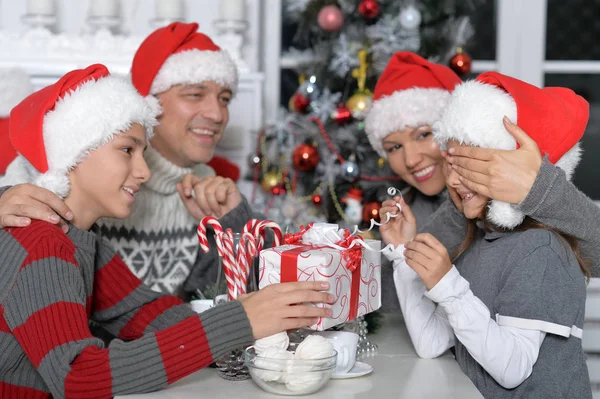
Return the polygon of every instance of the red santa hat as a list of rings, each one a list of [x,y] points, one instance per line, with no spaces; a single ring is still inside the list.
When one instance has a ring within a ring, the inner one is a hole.
[[[18,155],[10,142],[9,133],[9,121],[8,119],[11,109],[26,97],[34,91],[27,73],[21,69],[17,68],[0,69],[0,163],[0,175],[4,174],[7,167],[14,159]]]
[[[237,90],[238,78],[237,66],[226,51],[218,47],[207,35],[197,32],[199,25],[195,23],[187,23],[175,22],[165,27],[159,28],[148,36],[140,46],[133,59],[131,74],[133,84],[142,96],[146,96],[161,93],[178,84],[194,84],[212,80],[220,85],[226,86],[234,92]]]
[[[443,145],[449,140],[456,140],[466,145],[507,150],[514,150],[519,146],[512,135],[505,130],[502,120],[505,115],[525,131],[537,144],[542,154],[547,155],[550,162],[565,171],[567,178],[571,179],[581,156],[581,150],[579,142],[585,131],[589,116],[589,103],[568,88],[555,87],[539,88],[517,79],[494,72],[487,72],[479,75],[476,79],[457,86],[442,118],[434,126],[434,133],[438,141]],[[522,223],[524,216],[514,205],[492,199],[487,216],[488,220],[500,227],[511,229]]]
[[[217,156],[213,156],[213,158],[206,164],[214,170],[216,175],[222,177],[229,178],[235,182],[237,182],[240,176],[240,168],[235,164],[231,162],[227,159],[222,157]]]
[[[93,150],[100,147],[112,139],[116,135],[131,128],[133,124],[137,123],[145,127],[149,137],[157,122],[153,111],[131,84],[120,78],[111,76],[105,66],[97,64],[82,70],[75,70],[66,74],[59,81],[32,94],[12,109],[10,116],[10,138],[14,147],[20,154],[7,169],[5,178],[0,179],[0,185],[14,184],[28,182],[49,189],[64,198],[70,191],[68,173]]]
[[[432,63],[411,52],[399,52],[394,54],[379,79],[374,90],[373,102],[365,121],[365,130],[372,146],[381,156],[387,159],[387,155],[383,149],[382,140],[391,133],[408,127],[416,127],[420,125],[431,125],[439,120],[450,98],[450,93],[461,80],[451,69],[443,65]]]

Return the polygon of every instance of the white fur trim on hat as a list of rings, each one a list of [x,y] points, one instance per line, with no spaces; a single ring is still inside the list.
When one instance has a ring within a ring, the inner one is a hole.
[[[451,96],[451,100],[445,110],[443,115],[433,127],[435,138],[444,146],[448,140],[456,140],[462,144],[487,148],[510,150],[516,149],[516,141],[503,125],[503,118],[506,114],[512,122],[517,123],[517,110],[515,101],[508,93],[494,86],[475,81],[469,81],[456,86]]]
[[[8,117],[12,109],[26,97],[34,91],[29,77],[27,73],[21,69],[17,68],[11,68],[9,69],[0,69],[0,118],[4,118]]]
[[[207,81],[212,81],[223,86],[227,86],[234,94],[237,90],[238,80],[238,72],[236,64],[229,55],[226,50],[215,51],[194,49],[173,54],[167,58],[154,79],[150,91],[151,94],[159,94],[178,84],[195,84]]]
[[[145,127],[148,138],[152,135],[153,128],[157,123],[154,112],[132,85],[120,77],[108,76],[95,81],[86,82],[75,90],[68,93],[56,103],[54,109],[45,115],[43,125],[43,136],[49,170],[41,174],[21,155],[8,167],[3,182],[18,183],[31,183],[50,190],[63,198],[67,196],[70,190],[68,176],[69,171],[85,158],[89,153],[113,139],[116,134],[130,129],[133,124],[137,123]]]
[[[452,94],[452,98],[439,122],[433,125],[433,129],[436,139],[443,146],[450,140],[455,140],[462,144],[487,148],[507,150],[513,150],[517,148],[517,142],[504,126],[502,118],[506,115],[512,122],[517,123],[517,108],[514,99],[503,90],[494,86],[476,81],[469,81],[457,86]],[[502,228],[513,229],[523,222],[525,215],[511,204],[493,199],[488,206],[487,219],[495,225]],[[579,142],[557,162],[556,166],[564,170],[569,180],[572,176],[575,168],[581,158],[581,150]]]
[[[388,96],[383,97],[374,102],[365,119],[365,130],[371,145],[381,157],[387,158],[382,143],[383,139],[392,133],[403,129],[407,126],[414,127],[425,125],[432,125],[440,119],[452,95],[447,90],[435,88],[415,88],[395,92]]]

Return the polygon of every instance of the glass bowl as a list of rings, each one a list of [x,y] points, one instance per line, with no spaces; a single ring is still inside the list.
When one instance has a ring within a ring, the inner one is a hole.
[[[283,359],[258,356],[253,346],[245,350],[244,354],[245,364],[248,368],[252,378],[258,386],[267,392],[279,395],[292,396],[307,395],[318,391],[324,387],[330,379],[337,363],[337,352],[327,358],[306,360],[302,359]],[[294,352],[298,344],[292,342],[287,350]]]

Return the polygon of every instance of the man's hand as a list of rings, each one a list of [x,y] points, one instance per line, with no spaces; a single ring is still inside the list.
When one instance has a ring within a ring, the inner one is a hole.
[[[236,185],[231,179],[215,176],[200,178],[192,174],[186,174],[181,183],[177,183],[177,189],[184,204],[190,215],[199,220],[206,216],[212,216],[219,218],[223,216],[240,204],[242,197]]]
[[[406,243],[415,237],[417,230],[416,220],[412,212],[401,197],[396,197],[392,200],[387,200],[383,202],[380,211],[380,217],[382,224],[380,227],[380,233],[383,240],[386,244],[391,244],[395,246]],[[398,216],[390,218],[389,222],[384,223],[387,219],[387,213]],[[402,211],[395,205],[399,204],[402,209]]]
[[[284,331],[307,327],[315,323],[319,317],[331,317],[331,309],[312,306],[306,303],[332,303],[334,299],[333,295],[321,291],[329,289],[329,284],[325,282],[293,282],[270,285],[258,291],[239,298],[245,310],[253,331],[254,339],[260,339]]]
[[[70,221],[73,217],[72,213],[65,203],[54,193],[46,189],[29,184],[22,184],[11,187],[0,196],[0,228],[11,227],[21,227],[29,225],[32,219],[47,221],[54,224],[59,224],[64,231],[68,233],[68,226],[62,218]]]
[[[512,151],[460,146],[450,149],[447,160],[460,176],[461,182],[468,188],[480,194],[496,200],[517,204],[526,198],[534,183],[542,162],[542,156],[536,143],[520,128],[505,117],[503,121],[506,129],[515,139],[519,144],[520,148]]]
[[[426,233],[422,233],[417,235],[413,241],[409,242],[405,245],[405,252],[406,262],[420,277],[428,290],[434,287],[452,268],[452,264],[446,248],[433,235]]]

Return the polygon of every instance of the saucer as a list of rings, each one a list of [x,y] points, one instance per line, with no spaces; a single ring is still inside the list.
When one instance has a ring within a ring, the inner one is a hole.
[[[357,361],[352,369],[347,373],[333,373],[330,379],[345,379],[354,378],[362,376],[369,374],[373,371],[373,367],[365,363]]]

